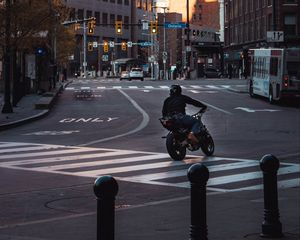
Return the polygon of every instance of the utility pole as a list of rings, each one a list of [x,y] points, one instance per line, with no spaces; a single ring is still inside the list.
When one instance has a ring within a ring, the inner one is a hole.
[[[191,51],[190,46],[190,28],[189,11],[189,0],[187,0],[186,5],[186,13],[187,17],[186,15],[187,21],[186,19],[187,23],[187,36],[186,53],[186,59],[187,57],[186,61],[187,77],[187,78],[191,77],[189,76],[190,60],[190,49]]]
[[[88,77],[87,76],[86,67],[87,69],[87,57],[86,53],[87,37],[87,32],[86,21],[83,21],[83,66],[84,78]]]
[[[167,53],[166,50],[166,31],[165,27],[166,19],[166,10],[170,9],[167,7],[157,6],[153,6],[153,8],[159,8],[163,9],[163,52],[162,56],[163,62],[163,74],[164,80],[167,80],[166,75],[167,77],[166,68]]]
[[[10,85],[11,75],[11,66],[10,62],[11,58],[11,48],[10,44],[11,26],[10,28],[11,22],[11,0],[6,0],[5,7],[5,15],[6,19],[5,26],[5,43],[4,64],[4,76],[5,84],[4,101],[4,105],[2,109],[2,113],[12,113],[13,109],[11,103]]]

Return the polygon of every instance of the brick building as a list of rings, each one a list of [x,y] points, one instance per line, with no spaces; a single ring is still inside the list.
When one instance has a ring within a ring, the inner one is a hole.
[[[248,48],[267,47],[273,46],[280,47],[289,47],[293,46],[300,47],[300,5],[299,0],[225,0],[225,43],[224,47],[225,55],[225,62],[233,64],[236,70],[236,75],[239,69],[242,65],[242,61],[247,61],[241,57],[244,50],[246,53]],[[267,39],[267,31],[284,31],[284,42],[270,43]],[[243,70],[250,71],[247,69],[242,69]]]

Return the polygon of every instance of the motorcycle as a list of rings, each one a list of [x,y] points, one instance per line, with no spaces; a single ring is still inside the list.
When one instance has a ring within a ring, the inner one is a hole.
[[[174,119],[168,117],[159,119],[164,128],[170,131],[164,138],[166,138],[166,146],[168,153],[172,159],[176,161],[180,161],[184,159],[186,155],[186,150],[195,151],[200,148],[206,156],[211,156],[214,152],[214,143],[213,139],[205,125],[202,123],[201,119],[204,112],[200,111],[191,116],[200,121],[201,129],[199,133],[195,135],[198,140],[198,144],[192,144],[188,138],[188,135],[191,129],[181,126],[176,126]]]

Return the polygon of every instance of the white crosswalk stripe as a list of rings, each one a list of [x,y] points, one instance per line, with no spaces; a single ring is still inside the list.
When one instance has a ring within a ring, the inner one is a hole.
[[[208,182],[208,190],[223,192],[262,189],[262,174],[257,160],[216,157],[203,157],[189,156],[183,161],[172,161],[167,153],[161,153],[101,148],[95,148],[40,144],[0,142],[0,167],[14,169],[51,173],[96,178],[99,176],[109,174],[113,175],[116,179],[131,182],[176,187],[188,188],[190,184],[187,180],[187,170],[192,163],[203,162],[208,168],[210,172],[210,178]],[[281,167],[278,172],[278,186],[285,188],[296,187],[300,186],[300,181],[299,177],[300,169],[300,164],[285,163],[281,163]]]
[[[120,89],[124,89],[124,90],[128,89],[143,90],[147,89],[148,90],[169,90],[169,86],[165,85],[151,86],[150,85],[144,86],[122,86],[116,85],[118,86],[105,86],[85,87],[66,87],[65,91],[66,90],[72,91],[85,90],[93,90],[91,91],[98,90],[103,90]],[[230,88],[232,86],[228,85],[200,85],[188,85],[184,86],[181,86],[182,88],[192,92],[198,90],[196,91],[222,90],[226,90]],[[216,92],[211,92],[214,93]]]

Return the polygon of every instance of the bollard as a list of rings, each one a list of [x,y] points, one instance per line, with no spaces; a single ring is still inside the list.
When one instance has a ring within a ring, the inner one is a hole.
[[[262,224],[262,230],[261,237],[272,238],[278,238],[283,237],[282,230],[282,225],[279,219],[280,216],[278,206],[277,178],[277,173],[280,164],[278,159],[274,156],[270,154],[263,156],[260,162],[260,167],[263,172],[264,197],[264,220]]]
[[[111,176],[103,176],[98,178],[97,178],[94,184],[94,192],[97,198],[97,240],[114,240],[115,211],[115,197],[118,191],[118,185],[116,180]]]
[[[207,230],[206,211],[206,185],[209,178],[209,172],[207,168],[204,164],[197,163],[191,166],[188,170],[188,178],[190,182],[191,186],[191,215],[190,236],[190,240],[208,240],[207,236],[208,232]]]

